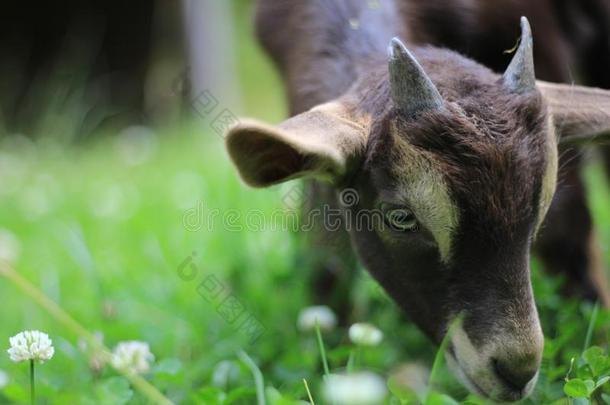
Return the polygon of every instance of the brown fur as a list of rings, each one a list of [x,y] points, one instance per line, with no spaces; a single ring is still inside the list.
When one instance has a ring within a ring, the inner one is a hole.
[[[476,60],[497,71],[503,70],[510,59],[510,54],[498,51],[512,48],[519,29],[515,23],[521,15],[527,16],[534,28],[536,74],[539,79],[569,83],[578,82],[610,89],[610,79],[607,73],[610,68],[610,3],[606,0],[542,0],[538,1],[518,0],[494,2],[479,0],[474,1],[412,0],[403,3],[412,3],[415,16],[410,19],[420,40],[433,44],[452,48]],[[593,299],[610,295],[610,284],[606,278],[598,276],[605,273],[602,263],[593,259],[588,253],[597,247],[589,246],[593,229],[587,205],[584,186],[579,176],[581,153],[567,145],[560,150],[560,179],[558,192],[537,244],[547,269],[566,274],[571,294]],[[559,124],[564,132],[572,122],[579,122],[575,135],[580,130],[582,135],[588,134],[579,126],[587,122],[592,124],[601,121],[597,116],[584,117],[572,114],[572,119]],[[574,107],[586,100],[576,100],[570,90],[564,90],[563,94],[556,97],[558,106],[565,108]],[[603,150],[607,171],[610,175],[610,146],[605,146]],[[610,111],[606,108],[587,109],[581,107],[583,113]]]
[[[425,43],[452,48],[483,63],[496,71],[502,71],[508,64],[512,55],[503,51],[513,47],[519,32],[517,22],[521,15],[527,15],[533,26],[537,77],[553,81],[573,82],[577,71],[585,72],[586,82],[610,87],[606,74],[610,65],[610,6],[603,0],[526,1],[522,0],[491,2],[480,0],[465,1],[429,0],[404,0],[397,3],[398,17],[394,22],[389,16],[386,23],[410,42]],[[344,21],[359,14],[357,8],[348,1],[330,2],[302,2],[297,6],[288,2],[263,2],[259,4],[257,19],[259,38],[276,61],[287,82],[292,114],[301,112],[319,103],[338,96],[348,88],[358,75],[351,57],[354,53],[344,39],[350,34]],[[579,184],[574,187],[561,180],[559,194],[570,193],[580,211],[574,216],[575,204],[560,206],[550,212],[538,244],[548,268],[564,262],[557,270],[569,275],[570,283],[583,286],[572,291],[590,298],[592,284],[602,297],[610,294],[609,283],[590,283],[591,274],[604,274],[602,268],[593,268],[594,261],[587,260],[592,227],[573,223],[565,228],[554,224],[577,221],[579,217],[590,219],[585,200],[584,189],[578,178],[578,157],[562,148],[560,179],[574,178]],[[379,115],[387,105],[380,101],[388,95],[378,87],[371,93],[369,111]],[[577,262],[568,256],[551,261],[548,254],[561,255],[568,251],[578,251],[583,260]],[[572,120],[579,123],[595,123],[596,117],[580,117]],[[556,240],[578,240],[570,250]],[[556,98],[561,104],[571,97],[560,96]],[[558,123],[565,130],[570,121]],[[287,24],[274,24],[279,20],[287,20]],[[571,229],[583,229],[576,236]],[[295,37],[308,39],[303,41],[292,41]],[[610,152],[606,161],[610,172]],[[556,201],[553,205],[559,205],[564,198]],[[600,125],[604,125],[607,117],[603,117]],[[565,263],[574,263],[566,268]]]
[[[419,41],[443,41],[442,25],[426,24],[427,18],[451,16],[451,9],[427,15],[427,8],[446,2],[386,1],[377,6],[354,0],[314,0],[299,2],[260,1],[257,22],[259,36],[286,80],[292,113],[301,113],[274,128],[259,124],[240,125],[229,132],[226,142],[233,160],[248,184],[264,186],[302,176],[326,176],[337,189],[354,189],[360,198],[348,205],[328,186],[316,185],[318,204],[342,209],[344,215],[341,239],[348,236],[360,260],[410,318],[435,341],[441,341],[451,321],[460,318],[460,330],[452,336],[448,354],[474,391],[501,400],[517,400],[532,390],[541,358],[543,340],[532,293],[529,270],[530,248],[554,191],[557,153],[556,123],[569,123],[570,135],[591,137],[610,128],[610,110],[588,107],[583,111],[559,108],[562,93],[541,82],[542,94],[536,89],[531,60],[531,44],[527,22],[522,23],[522,42],[504,77],[457,53],[435,47],[413,45]],[[375,211],[379,207],[397,206],[410,212],[419,225],[406,231],[377,226],[358,229],[346,226],[348,218]],[[472,19],[477,13],[490,13],[490,21],[501,17],[478,1],[453,2],[473,10],[456,9],[459,17]],[[410,52],[393,39],[389,63],[384,57],[390,37],[397,34],[407,41]],[[597,93],[580,88],[585,100],[597,95],[610,107],[610,93]],[[458,32],[457,41],[478,37],[474,32]],[[411,111],[408,105],[425,106]],[[341,129],[344,122],[353,124]]]

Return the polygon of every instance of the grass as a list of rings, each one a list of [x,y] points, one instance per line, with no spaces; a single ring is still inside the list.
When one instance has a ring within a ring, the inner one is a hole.
[[[40,404],[155,404],[153,390],[176,404],[301,404],[306,401],[324,404],[319,392],[325,372],[319,348],[321,342],[330,373],[345,369],[354,350],[343,327],[319,336],[299,332],[295,326],[299,310],[311,304],[307,284],[307,253],[298,234],[266,228],[244,232],[246,213],[263,213],[267,218],[286,209],[282,199],[298,182],[267,190],[245,189],[230,166],[220,139],[205,120],[194,125],[131,137],[107,137],[74,147],[60,142],[61,136],[40,136],[36,142],[20,137],[0,139],[0,252],[13,254],[17,277],[0,277],[0,371],[9,375],[8,385],[0,388],[0,404],[29,403],[29,373],[24,364],[14,364],[1,352],[9,337],[26,328],[48,332],[57,350],[53,359],[36,369],[36,392]],[[607,350],[610,337],[610,313],[592,305],[562,298],[558,293],[561,280],[542,274],[534,259],[533,283],[545,336],[545,350],[539,384],[527,404],[561,404],[610,403],[604,379],[610,372]],[[356,370],[371,370],[390,381],[391,394],[386,403],[477,404],[485,402],[467,394],[447,371],[441,354],[414,326],[404,321],[398,310],[365,272],[353,287],[354,321],[368,321],[384,331],[384,344],[359,352]],[[276,122],[286,114],[281,85],[250,36],[250,2],[239,0],[236,4],[239,81],[243,95],[243,108],[233,112]],[[96,347],[96,332],[102,332],[107,350],[124,340],[148,341],[156,359],[151,371],[140,378],[120,373],[107,366],[99,371],[81,349],[83,340]],[[610,265],[610,194],[600,167],[594,163],[584,170],[606,265]],[[403,362],[433,368],[431,382],[421,393],[398,387],[389,374]],[[264,332],[255,342],[239,323],[249,315]],[[206,217],[216,209],[236,219],[230,224]],[[235,320],[227,304],[232,304],[242,316]]]
[[[299,333],[295,327],[298,312],[309,303],[301,237],[290,232],[266,229],[255,231],[232,231],[218,221],[195,231],[184,227],[183,216],[202,201],[205,213],[216,209],[241,215],[235,224],[245,226],[246,213],[256,210],[269,215],[283,208],[282,197],[294,184],[267,190],[250,190],[242,186],[229,164],[220,138],[204,126],[139,137],[136,145],[151,152],[135,163],[125,151],[134,150],[133,139],[105,138],[83,147],[53,145],[51,141],[6,140],[0,149],[0,223],[4,233],[10,233],[19,242],[14,266],[20,276],[36,286],[52,302],[39,306],[39,300],[6,278],[0,278],[0,295],[3,299],[0,342],[24,329],[40,329],[50,334],[56,348],[55,358],[37,369],[37,396],[45,403],[149,403],[136,383],[108,367],[99,373],[90,369],[88,356],[79,350],[79,339],[92,339],[90,333],[101,331],[107,348],[125,340],[148,341],[157,360],[151,372],[145,376],[145,381],[175,403],[262,403],[262,390],[277,403],[309,397],[302,379],[307,380],[316,403],[323,374],[316,335]],[[528,403],[549,403],[566,398],[563,388],[572,358],[578,359],[569,379],[598,380],[607,372],[603,368],[588,377],[581,357],[583,345],[608,346],[610,315],[601,309],[596,316],[594,305],[567,300],[557,294],[559,280],[540,273],[534,262],[534,286],[547,341],[539,386]],[[358,309],[357,320],[371,322],[385,331],[384,344],[362,352],[357,365],[387,377],[398,363],[413,362],[434,366],[434,391],[427,398],[464,400],[467,396],[439,362],[436,350],[413,326],[401,320],[399,311],[365,274],[359,278],[353,293]],[[226,315],[221,302],[202,292],[201,282],[213,280],[233,296],[243,312],[256,317],[266,332],[255,342]],[[0,403],[28,403],[28,367],[10,362],[7,355],[1,355],[0,366],[10,377],[8,385],[0,390]],[[352,350],[344,328],[323,335],[330,372],[344,369]],[[607,208],[599,204],[607,194],[598,166],[586,169],[596,218],[608,216]],[[63,310],[82,327],[69,327],[62,317]],[[608,229],[602,227],[600,233],[607,247]],[[186,262],[190,266],[188,276],[178,268]],[[243,361],[242,349],[252,361]],[[44,310],[55,303],[57,310]],[[271,386],[278,395],[268,394]]]

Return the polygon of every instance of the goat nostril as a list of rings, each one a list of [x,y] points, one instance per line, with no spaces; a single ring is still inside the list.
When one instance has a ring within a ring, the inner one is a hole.
[[[532,365],[514,364],[496,359],[492,360],[494,369],[497,375],[506,385],[515,390],[519,391],[523,390],[526,386],[536,375],[537,371],[537,367],[532,367]]]

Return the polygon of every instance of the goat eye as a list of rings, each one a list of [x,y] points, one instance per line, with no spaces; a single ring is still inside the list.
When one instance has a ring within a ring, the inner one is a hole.
[[[383,212],[385,224],[396,232],[414,232],[418,230],[419,226],[417,219],[410,209],[407,208],[384,203],[381,207]]]

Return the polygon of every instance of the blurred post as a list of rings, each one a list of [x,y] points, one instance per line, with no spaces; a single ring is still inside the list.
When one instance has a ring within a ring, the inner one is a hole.
[[[201,93],[208,92],[225,108],[236,114],[241,111],[241,101],[239,95],[235,62],[234,23],[231,6],[232,2],[224,0],[183,0],[183,10],[190,66],[189,72],[191,99],[196,99]]]

